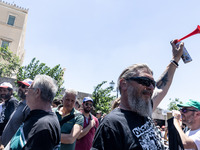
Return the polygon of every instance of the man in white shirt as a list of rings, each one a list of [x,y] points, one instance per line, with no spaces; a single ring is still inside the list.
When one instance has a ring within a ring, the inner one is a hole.
[[[195,100],[189,100],[189,101],[183,104],[179,104],[176,106],[181,107],[180,111],[173,111],[174,120],[174,124],[181,138],[185,150],[200,150],[200,102]],[[181,127],[182,122],[183,123],[185,124],[191,129],[185,133],[183,131]]]

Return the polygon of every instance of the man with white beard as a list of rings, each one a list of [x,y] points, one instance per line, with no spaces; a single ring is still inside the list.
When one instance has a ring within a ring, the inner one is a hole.
[[[152,113],[156,108],[167,93],[168,90],[172,82],[173,77],[179,61],[181,57],[183,49],[183,43],[181,43],[177,49],[174,41],[171,42],[172,47],[172,51],[173,55],[172,60],[161,77],[156,83],[153,77],[153,73],[147,65],[143,64],[136,64],[129,67],[122,72],[118,79],[118,88],[120,92],[121,96],[120,100],[121,100],[119,108],[114,109],[111,113],[106,116],[98,128],[96,134],[94,138],[92,150],[131,150],[138,150],[147,149],[160,150],[165,149],[158,132],[157,134],[154,124],[151,118]]]

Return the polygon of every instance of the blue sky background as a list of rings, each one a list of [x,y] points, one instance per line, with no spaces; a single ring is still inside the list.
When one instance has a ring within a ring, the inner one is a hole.
[[[155,0],[150,1],[144,0],[53,0],[6,0],[7,2],[14,3],[25,8],[29,8],[25,46],[26,53],[23,65],[29,64],[33,57],[34,57],[52,67],[59,64],[66,69],[64,88],[72,88],[82,92],[92,93],[95,86],[103,81],[114,81],[115,83],[122,70],[131,65],[137,63],[147,63],[153,71],[155,79],[158,79],[169,63],[172,57],[170,41],[174,39],[183,37],[193,31],[200,23],[199,15],[200,13],[200,1],[196,0],[181,0],[176,1],[172,0],[165,1]],[[200,80],[199,76],[200,52],[200,33],[183,41],[193,60],[193,61],[185,65],[181,60],[170,89],[167,95],[159,106],[165,109],[169,103],[169,99],[179,98],[184,102],[191,98],[192,99],[200,100],[200,94],[199,90]]]

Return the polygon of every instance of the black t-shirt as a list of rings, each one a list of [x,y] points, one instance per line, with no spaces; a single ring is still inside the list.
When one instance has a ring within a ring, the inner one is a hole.
[[[27,142],[27,143],[23,149],[26,150],[52,150],[56,147],[55,146],[59,145],[60,141],[60,126],[56,115],[52,112],[48,112],[41,110],[32,110],[26,119],[24,123],[23,129],[25,138]]]
[[[2,105],[2,111],[0,115],[0,136],[1,136],[4,129],[11,115],[14,111],[18,105],[19,101],[14,97],[10,97],[12,98],[4,102],[6,103]]]
[[[92,150],[97,150],[95,149],[102,150],[143,150],[141,149],[150,150],[161,150],[165,148],[161,142],[161,141],[160,137],[156,131],[155,131],[153,123],[150,118],[144,117],[141,116],[133,112],[124,110],[118,108],[114,110],[104,118],[102,122],[98,128],[96,134],[94,138]]]

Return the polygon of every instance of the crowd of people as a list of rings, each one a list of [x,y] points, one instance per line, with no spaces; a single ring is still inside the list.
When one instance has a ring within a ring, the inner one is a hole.
[[[173,112],[172,124],[168,124],[168,130],[164,127],[159,131],[152,118],[152,113],[160,103],[167,93],[171,85],[174,75],[183,52],[183,42],[177,47],[172,40],[172,59],[159,79],[155,81],[153,75],[153,71],[145,64],[134,64],[124,70],[120,75],[118,79],[118,88],[121,96],[115,100],[112,107],[112,111],[108,114],[102,114],[101,110],[96,110],[96,114],[92,114],[93,104],[94,100],[90,97],[85,97],[81,104],[77,99],[77,92],[74,90],[66,90],[62,100],[54,99],[58,88],[54,79],[46,75],[37,75],[34,80],[28,79],[17,82],[18,86],[18,96],[21,100],[17,100],[13,95],[13,86],[8,82],[4,82],[0,84],[0,98],[2,101],[0,105],[0,134],[1,150],[56,150],[135,150],[146,149],[144,150],[185,149],[200,150],[200,101],[192,100],[183,104],[179,104],[180,110]],[[190,129],[185,133],[182,128],[182,122]],[[170,146],[170,141],[175,141],[177,148],[172,143]],[[169,144],[164,142],[169,140]]]

